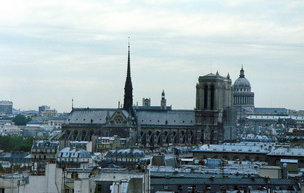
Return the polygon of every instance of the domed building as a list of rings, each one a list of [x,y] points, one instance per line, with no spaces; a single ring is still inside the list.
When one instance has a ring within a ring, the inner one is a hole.
[[[240,75],[238,79],[234,82],[233,87],[233,105],[235,108],[238,115],[237,118],[242,117],[242,115],[245,115],[249,113],[253,113],[254,111],[254,92],[251,92],[251,87],[250,83],[245,77],[243,66],[240,71]]]

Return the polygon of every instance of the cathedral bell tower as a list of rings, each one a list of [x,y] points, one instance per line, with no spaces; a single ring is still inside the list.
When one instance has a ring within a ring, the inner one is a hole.
[[[124,90],[124,100],[123,109],[129,111],[131,110],[133,103],[133,90],[131,78],[130,60],[130,41],[128,41],[128,54],[127,71],[127,75]]]

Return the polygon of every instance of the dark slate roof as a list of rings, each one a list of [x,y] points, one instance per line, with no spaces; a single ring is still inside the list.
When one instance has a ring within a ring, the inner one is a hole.
[[[272,179],[258,178],[254,178],[254,180],[250,178],[186,178],[188,177],[182,178],[173,178],[175,176],[172,176],[172,178],[165,178],[166,177],[161,178],[157,178],[151,177],[151,185],[157,185],[155,184],[164,185],[180,185],[184,184],[195,185],[204,185],[202,184],[211,185],[227,185],[231,184],[246,185],[265,185],[269,184],[274,185],[295,185],[295,181],[292,179]]]
[[[70,146],[75,147],[86,147],[86,146],[88,143],[88,141],[70,141]]]
[[[85,150],[76,150],[75,148],[71,149],[70,147],[67,147],[63,149],[57,154],[57,158],[92,158],[92,156],[90,152]]]
[[[67,119],[67,117],[60,116],[62,117],[42,117],[42,120],[45,121],[53,121],[51,120],[56,121],[63,121]]]
[[[35,110],[28,110],[26,111],[22,111],[22,113],[26,113],[39,114],[39,112]]]
[[[43,121],[37,120],[32,120],[27,123],[28,124],[43,124]]]
[[[101,108],[73,108],[73,109],[68,118],[66,122],[66,124],[88,124],[92,123],[97,124],[105,124],[107,115],[111,116],[110,117],[119,109]],[[129,113],[127,111],[123,110],[121,110],[125,117],[128,117]]]
[[[153,110],[157,111],[161,111],[162,109],[162,107],[160,106],[137,106],[133,108],[137,110],[135,111],[144,111],[142,110],[155,111]],[[172,106],[166,106],[166,110],[169,111],[173,110],[172,109]]]
[[[33,144],[32,148],[46,148],[44,149],[53,148],[57,148],[59,146],[59,142],[57,141],[50,141],[38,140],[40,141],[35,141]]]
[[[170,111],[139,111],[135,114],[137,114],[137,119],[139,124],[146,125],[176,125],[178,126],[195,125],[195,111],[193,110],[174,110]]]
[[[186,126],[190,126],[195,125],[195,110],[157,110],[145,109],[141,109],[136,111],[137,120],[139,124],[146,125],[165,125]],[[107,116],[111,117],[118,109],[102,109],[80,108],[74,108],[67,119],[66,124],[88,124],[92,123],[97,124],[105,124]],[[119,109],[123,113],[126,118],[130,115],[127,111]]]
[[[136,149],[133,150],[129,149],[121,149],[119,150],[111,150],[107,152],[105,157],[108,158],[113,158],[117,157],[122,158],[144,158],[145,156],[145,155],[144,151]]]
[[[10,161],[13,162],[17,162],[21,163],[25,161],[29,161],[29,159],[26,159],[26,155],[27,156],[30,154],[26,152],[11,152],[9,153],[1,153],[0,156],[0,160]]]
[[[42,129],[23,129],[23,136],[26,137],[31,136],[35,136],[39,133],[43,133],[41,134],[45,135],[49,132],[47,131],[46,130],[41,128]]]
[[[284,108],[255,108],[255,113],[267,113],[280,114],[278,113],[284,114],[288,114],[288,109]]]

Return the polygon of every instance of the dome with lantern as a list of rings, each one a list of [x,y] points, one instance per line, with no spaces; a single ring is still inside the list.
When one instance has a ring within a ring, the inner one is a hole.
[[[241,92],[249,92],[251,91],[251,87],[250,83],[245,77],[243,66],[240,71],[240,75],[238,79],[235,81],[233,85],[234,91]]]

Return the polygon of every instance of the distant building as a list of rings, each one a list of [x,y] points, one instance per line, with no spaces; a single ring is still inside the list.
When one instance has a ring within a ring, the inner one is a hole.
[[[56,128],[61,128],[65,121],[66,121],[66,117],[48,117],[44,119],[43,118],[44,123],[51,127]]]
[[[32,161],[34,165],[34,170],[44,170],[45,166],[47,162],[55,162],[56,160],[56,155],[59,149],[59,142],[57,141],[48,141],[40,140],[34,142],[31,149],[31,153]]]
[[[144,169],[140,170],[124,170],[112,168],[101,168],[95,176],[94,178],[96,185],[96,192],[109,193],[122,193],[120,192],[129,193],[150,193],[155,192],[150,185],[150,180],[148,171]]]
[[[144,151],[137,149],[121,149],[119,150],[111,150],[107,152],[104,158],[104,160],[112,162],[123,163],[136,163],[144,160],[145,156],[145,155]]]
[[[298,160],[299,167],[304,167],[304,156],[302,152],[304,152],[304,148],[285,148],[281,147],[277,148],[274,143],[258,142],[244,142],[240,143],[227,143],[219,145],[218,144],[206,145],[201,146],[199,149],[193,150],[193,157],[197,159],[205,159],[209,158],[239,161],[257,161],[268,162],[269,165],[276,166],[280,166],[280,159],[289,159]]]
[[[285,108],[256,108],[254,109],[254,113],[255,115],[276,116],[285,116],[289,115],[289,110]]]
[[[31,161],[29,155],[29,153],[25,152],[4,152],[0,153],[0,164],[5,168],[9,168],[13,166],[27,167],[31,166]]]
[[[252,125],[258,126],[268,126],[278,124],[283,124],[287,127],[302,128],[304,127],[304,117],[296,116],[290,116],[268,115],[250,115],[246,117],[246,122]]]
[[[57,161],[58,167],[63,168],[87,168],[93,163],[92,154],[88,151],[81,149],[82,150],[78,150],[75,148],[66,147],[60,151],[57,155]]]
[[[13,104],[13,102],[9,101],[0,101],[0,113],[8,114],[12,114]]]
[[[43,111],[50,110],[50,107],[46,105],[43,105],[38,107],[39,113],[40,115]]]
[[[48,132],[46,129],[39,126],[27,126],[22,129],[22,135],[25,137],[32,137],[37,136],[41,137],[46,136],[49,134],[49,130]]]
[[[8,123],[4,124],[1,128],[0,126],[0,134],[3,135],[17,135],[21,134],[21,131],[20,127],[10,123]]]
[[[142,101],[142,106],[148,107],[151,106],[151,98],[143,98]]]
[[[233,87],[233,106],[235,107],[238,119],[239,118],[244,117],[248,114],[249,114],[253,113],[255,109],[254,106],[254,92],[251,91],[251,87],[250,83],[245,77],[245,75],[243,67],[242,67],[240,71],[240,75],[238,79],[234,82]]]
[[[177,192],[181,193],[200,192],[213,192],[211,193],[220,192],[272,192],[276,192],[297,193],[301,192],[301,185],[294,179],[273,179],[254,176],[249,176],[241,178],[237,176],[227,176],[221,175],[211,176],[207,176],[204,174],[180,173],[177,174],[168,172],[165,174],[162,172],[157,173],[156,172],[151,174],[150,179],[151,193],[172,193]]]
[[[116,135],[112,136],[114,137],[98,137],[96,140],[96,151],[99,152],[103,152],[108,150],[115,149],[127,148],[128,144],[127,138],[121,138]]]
[[[69,146],[69,147],[74,148],[77,150],[82,150],[80,149],[85,150],[91,152],[93,152],[92,146],[92,142],[86,141],[70,141]]]
[[[57,116],[57,111],[54,109],[50,109],[50,107],[45,105],[41,106],[39,108],[39,113],[41,116],[48,117],[53,117]]]

